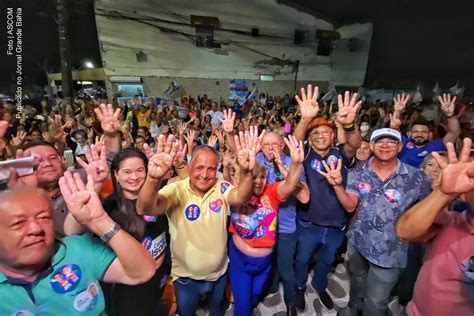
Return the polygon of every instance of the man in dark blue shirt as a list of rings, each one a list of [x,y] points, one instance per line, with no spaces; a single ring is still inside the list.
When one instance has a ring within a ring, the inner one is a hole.
[[[322,303],[329,309],[333,309],[333,302],[326,290],[328,282],[327,276],[331,269],[337,250],[344,240],[344,230],[347,220],[347,215],[345,210],[339,202],[332,186],[320,172],[324,169],[324,165],[334,166],[342,163],[344,167],[343,175],[345,179],[349,161],[355,154],[361,143],[361,138],[358,131],[354,126],[354,120],[361,103],[357,101],[357,93],[351,97],[348,91],[343,98],[340,94],[338,99],[339,111],[336,120],[344,127],[346,143],[333,148],[334,135],[333,124],[320,117],[315,118],[319,111],[319,105],[317,101],[318,87],[313,92],[310,84],[307,90],[301,89],[301,97],[296,97],[301,113],[301,119],[294,131],[294,136],[301,140],[308,134],[308,146],[305,151],[306,155],[304,167],[310,192],[310,202],[298,208],[298,230],[299,234],[295,264],[296,282],[297,289],[296,308],[303,311],[305,307],[304,295],[308,273],[308,265],[312,256],[318,251],[317,263],[314,269],[314,276],[311,284],[318,293]]]
[[[445,145],[448,141],[455,143],[461,132],[460,122],[454,113],[455,107],[456,97],[451,98],[451,94],[443,94],[443,97],[439,96],[438,99],[441,105],[441,110],[447,118],[447,133],[443,139],[432,139],[432,133],[430,130],[430,123],[425,118],[420,117],[413,122],[408,133],[409,138],[402,136],[403,148],[398,158],[403,162],[415,167],[419,168],[425,156],[435,151],[446,151]],[[394,118],[397,122],[401,113],[405,110],[408,97],[398,95],[394,100],[395,104]],[[391,125],[392,128],[398,129],[399,127]]]

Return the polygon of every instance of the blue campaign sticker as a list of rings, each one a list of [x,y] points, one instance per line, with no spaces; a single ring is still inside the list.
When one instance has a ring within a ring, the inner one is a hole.
[[[312,169],[316,171],[320,171],[324,169],[323,168],[321,161],[317,159],[312,159],[314,160],[311,160],[310,164]]]
[[[229,187],[230,187],[230,183],[226,182],[221,182],[220,187],[221,194],[224,194]]]
[[[143,239],[142,244],[147,250],[150,250],[152,245],[153,240],[151,236],[147,236]]]
[[[185,215],[188,220],[193,221],[197,220],[199,218],[200,214],[200,210],[199,206],[195,204],[192,204],[185,208]]]
[[[387,189],[384,193],[385,198],[390,202],[392,203],[396,203],[400,202],[401,198],[401,194],[396,190],[392,189]]]
[[[62,266],[55,270],[51,278],[50,282],[52,287],[54,291],[61,294],[67,293],[73,291],[77,287],[80,282],[82,274],[81,270],[78,265],[72,264],[67,264]]]

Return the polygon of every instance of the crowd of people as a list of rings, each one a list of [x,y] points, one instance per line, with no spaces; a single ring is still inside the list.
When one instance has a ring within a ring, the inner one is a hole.
[[[397,95],[391,103],[367,104],[346,90],[333,105],[320,99],[318,88],[309,85],[294,96],[258,98],[241,107],[219,103],[205,96],[181,98],[180,111],[173,105],[157,106],[152,98],[134,98],[130,104],[107,104],[101,100],[80,96],[70,102],[47,100],[25,106],[19,115],[8,101],[0,107],[0,161],[10,162],[0,166],[0,280],[0,315],[98,315],[104,312],[110,315],[193,315],[203,303],[211,315],[224,315],[224,301],[232,301],[234,315],[250,315],[262,299],[282,284],[287,316],[306,310],[305,294],[309,276],[322,304],[330,310],[335,307],[328,288],[328,275],[338,262],[345,261],[350,279],[350,297],[348,306],[338,311],[338,315],[386,315],[390,298],[397,296],[407,315],[474,315],[474,169],[471,126],[461,124],[467,108],[458,104],[456,97],[444,93],[431,106],[439,107],[439,118],[424,118],[419,104],[414,106],[406,94]],[[163,291],[169,284],[173,289],[178,309],[163,304]]]

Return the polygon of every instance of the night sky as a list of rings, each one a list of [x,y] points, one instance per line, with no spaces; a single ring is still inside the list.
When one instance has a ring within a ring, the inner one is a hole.
[[[366,20],[374,22],[374,30],[369,59],[366,81],[367,87],[406,88],[414,87],[418,83],[424,83],[430,90],[435,81],[439,80],[441,87],[453,86],[458,80],[465,85],[469,94],[474,94],[474,27],[473,2],[468,0],[433,1],[379,0],[356,1],[350,0],[283,0],[279,2],[294,3],[298,9],[315,11],[340,24]],[[24,41],[23,64],[26,83],[43,83],[45,79],[44,71],[38,64],[42,64],[47,58],[49,69],[59,70],[58,36],[56,23],[53,18],[56,13],[54,0],[8,0],[2,2],[1,26],[5,26],[6,6],[23,7],[23,37]],[[78,68],[86,60],[91,60],[95,65],[99,64],[100,56],[93,12],[92,0],[68,0],[70,4],[70,40],[73,67]],[[1,92],[8,86],[16,61],[5,56],[6,40],[6,27],[2,27],[1,41],[0,82]]]

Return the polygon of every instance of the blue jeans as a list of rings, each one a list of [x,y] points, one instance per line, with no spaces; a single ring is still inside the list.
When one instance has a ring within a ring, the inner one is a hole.
[[[257,306],[261,297],[264,285],[267,279],[272,266],[272,254],[262,257],[251,257],[241,252],[235,245],[231,237],[228,245],[229,252],[230,266],[229,270],[231,286],[234,297],[234,316],[242,316],[251,315],[253,308]]]
[[[185,277],[186,278],[179,278],[174,282],[179,314],[181,316],[191,316],[195,314],[201,295],[210,292],[208,296],[209,298],[209,315],[214,316],[223,315],[222,306],[222,301],[223,301],[227,278],[227,272],[215,281],[197,280]]]
[[[283,284],[284,294],[284,300],[286,305],[290,306],[294,306],[296,298],[295,283],[295,256],[297,247],[298,237],[298,231],[290,234],[284,234],[280,233],[278,237],[277,252],[277,258],[279,274]]]
[[[295,264],[296,286],[301,289],[306,289],[306,283],[308,275],[308,267],[311,257],[318,251],[316,258],[317,262],[314,268],[314,276],[311,284],[318,293],[324,292],[328,284],[328,274],[332,268],[332,264],[335,258],[338,248],[342,244],[345,232],[337,228],[320,226],[300,220],[298,220],[298,229],[299,233]]]

